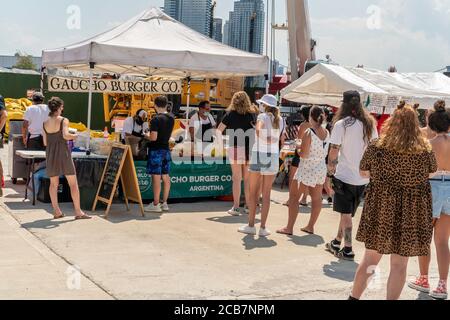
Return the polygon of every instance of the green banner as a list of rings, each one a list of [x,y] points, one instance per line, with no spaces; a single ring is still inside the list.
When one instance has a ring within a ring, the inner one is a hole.
[[[207,163],[197,164],[176,164],[172,163],[170,175],[172,185],[169,199],[202,198],[232,195],[232,176],[230,164],[211,164]],[[147,174],[147,161],[137,161],[135,163],[141,194],[143,200],[153,200],[152,177]]]

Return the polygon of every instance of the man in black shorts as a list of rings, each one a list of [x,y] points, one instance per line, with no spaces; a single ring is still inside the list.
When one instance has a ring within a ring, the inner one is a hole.
[[[327,250],[339,258],[352,261],[356,258],[352,248],[352,219],[355,215],[364,195],[365,187],[370,181],[360,176],[360,162],[367,147],[371,141],[378,138],[375,119],[363,108],[359,93],[355,91],[344,92],[344,100],[342,106],[337,114],[330,141],[330,150],[328,162],[329,176],[332,180],[333,189],[335,193],[334,197],[333,206],[334,211],[341,214],[341,218],[337,236],[336,238],[326,245]],[[344,240],[344,246],[341,250],[341,244]]]

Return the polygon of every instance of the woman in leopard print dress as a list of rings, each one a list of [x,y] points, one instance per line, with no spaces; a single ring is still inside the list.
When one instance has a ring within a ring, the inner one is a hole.
[[[371,178],[370,183],[366,190],[366,198],[362,216],[357,236],[357,240],[365,243],[366,253],[356,273],[352,295],[354,299],[359,299],[366,288],[368,279],[373,275],[373,266],[377,266],[383,255],[391,255],[391,266],[388,284],[387,300],[395,300],[399,298],[406,280],[406,270],[409,257],[427,255],[432,241],[432,197],[429,176],[437,170],[436,159],[429,142],[421,132],[416,114],[412,107],[406,106],[403,101],[383,128],[381,138],[369,146],[360,164],[361,174]]]

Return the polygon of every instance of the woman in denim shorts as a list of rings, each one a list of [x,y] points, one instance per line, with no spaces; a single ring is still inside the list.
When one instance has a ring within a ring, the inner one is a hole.
[[[430,287],[428,279],[428,275],[431,256],[419,257],[420,276],[409,283],[409,287],[425,293],[429,293],[432,298],[439,299],[447,299],[447,281],[449,270],[450,256],[449,247],[450,223],[450,138],[449,134],[450,128],[450,108],[445,108],[445,101],[438,101],[434,107],[434,112],[428,117],[429,127],[436,135],[431,141],[432,146],[436,156],[438,167],[438,172],[430,178],[430,183],[432,188],[434,228],[434,240],[436,249],[439,273],[439,282],[436,289],[430,293]]]
[[[255,143],[252,149],[249,172],[250,170],[249,183],[250,192],[249,205],[249,224],[241,227],[237,230],[243,234],[256,235],[255,220],[256,215],[257,203],[261,194],[261,185],[262,187],[262,198],[263,200],[261,214],[261,225],[259,233],[259,237],[266,237],[271,234],[266,225],[270,207],[270,199],[273,182],[279,170],[280,144],[284,145],[284,132],[285,126],[284,121],[280,114],[280,110],[277,98],[272,95],[265,95],[262,99],[257,102],[263,106],[265,111],[258,116],[257,120],[255,138]]]

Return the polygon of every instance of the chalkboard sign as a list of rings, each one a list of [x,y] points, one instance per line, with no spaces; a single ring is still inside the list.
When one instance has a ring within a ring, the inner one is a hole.
[[[102,182],[100,186],[98,196],[104,199],[111,199],[114,195],[115,190],[114,190],[120,176],[120,172],[126,153],[126,149],[114,146],[111,151],[110,155],[106,164]]]
[[[144,210],[134,163],[130,146],[118,144],[114,144],[108,158],[94,203],[92,211],[95,211],[98,201],[100,201],[107,204],[106,215],[107,218],[120,180],[122,187],[127,208],[129,211],[128,201],[131,200],[137,202],[140,206],[141,212],[144,217]]]

